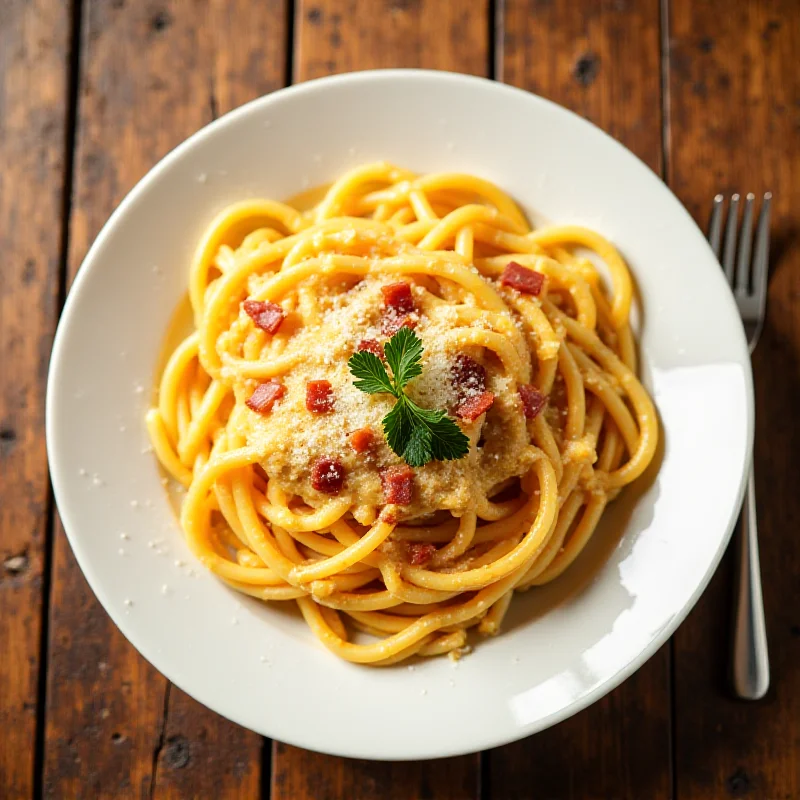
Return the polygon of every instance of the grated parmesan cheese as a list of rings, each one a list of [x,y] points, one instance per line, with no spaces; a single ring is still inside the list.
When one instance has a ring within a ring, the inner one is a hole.
[[[377,273],[348,284],[319,277],[310,281],[319,323],[299,330],[287,340],[281,355],[300,354],[296,364],[281,378],[288,391],[268,415],[248,412],[242,416],[242,431],[249,443],[265,454],[260,463],[268,476],[289,493],[300,496],[309,506],[318,507],[329,499],[311,485],[311,464],[323,457],[339,459],[347,474],[340,496],[358,507],[373,508],[384,504],[378,470],[403,463],[387,446],[382,434],[382,420],[396,401],[388,394],[367,395],[355,387],[347,363],[361,339],[388,340],[381,330],[383,310],[382,286],[398,281],[396,275]],[[460,319],[458,308],[431,295],[421,284],[412,286],[417,313],[415,330],[423,342],[422,373],[405,388],[410,397],[423,408],[442,409],[452,413],[463,390],[453,386],[453,362],[462,352],[486,366],[487,388],[498,397],[489,412],[475,421],[459,423],[473,445],[467,457],[455,461],[430,463],[416,470],[413,504],[402,509],[401,518],[417,517],[445,508],[458,515],[470,507],[476,492],[483,492],[527,471],[533,459],[526,424],[518,409],[514,381],[505,374],[494,356],[486,358],[481,347],[460,345],[456,334],[457,328],[489,326],[483,319],[469,324]],[[335,400],[334,411],[324,414],[310,414],[305,407],[306,383],[313,380],[329,380]],[[368,454],[357,455],[348,444],[351,432],[367,427],[376,433],[376,444]],[[477,383],[466,387],[467,395],[481,391]],[[246,396],[245,387],[236,387],[238,396]],[[509,328],[514,323],[510,314],[505,314]],[[363,238],[361,232],[347,232]]]

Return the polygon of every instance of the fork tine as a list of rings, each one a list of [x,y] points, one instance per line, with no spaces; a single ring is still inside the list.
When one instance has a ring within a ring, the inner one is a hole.
[[[715,256],[718,261],[720,260],[720,249],[721,239],[722,219],[724,199],[721,194],[717,194],[714,198],[709,223],[708,239]]]
[[[762,316],[766,301],[769,255],[769,237],[772,193],[767,192],[764,196],[757,227],[753,263],[753,291]]]
[[[740,198],[739,194],[733,194],[731,198],[728,214],[725,232],[723,257],[722,264],[724,272],[729,284],[733,287],[734,281],[734,270],[736,243],[736,236],[738,220],[738,211]]]
[[[753,193],[748,193],[745,200],[738,250],[736,273],[736,290],[745,293],[749,292],[750,276],[750,259],[752,246],[753,213],[755,197]]]

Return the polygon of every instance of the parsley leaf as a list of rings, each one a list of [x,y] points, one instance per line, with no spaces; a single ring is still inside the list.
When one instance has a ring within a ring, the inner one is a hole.
[[[365,351],[360,351],[353,354],[349,360],[348,365],[351,372],[358,380],[354,381],[354,386],[364,392],[370,394],[385,392],[397,396],[397,392],[392,383],[381,360],[371,352]]]
[[[469,439],[461,430],[454,420],[441,410],[429,410],[419,407],[408,398],[404,398],[415,419],[416,428],[423,428],[429,432],[430,453],[433,459],[442,461],[462,458],[469,452]]]
[[[387,443],[394,453],[402,457],[412,433],[413,425],[405,402],[400,398],[390,412],[382,420],[383,428]]]
[[[413,428],[404,448],[402,455],[410,466],[417,467],[425,465],[432,458],[431,439],[431,432],[429,428],[423,425],[418,425]]]
[[[403,391],[408,382],[422,373],[421,358],[423,350],[422,342],[412,329],[404,327],[399,330],[384,347],[387,361],[393,373],[393,381],[389,376],[385,366],[378,357],[366,351],[356,352],[347,363],[355,378],[354,386],[367,393],[390,393],[398,400],[393,408],[382,420],[384,433],[389,447],[412,467],[422,466],[432,460],[450,460],[464,457],[469,452],[469,440],[456,423],[445,411],[424,409],[412,401]]]
[[[421,358],[423,347],[421,340],[410,327],[401,327],[384,347],[385,355],[394,376],[394,385],[398,392],[402,390],[412,378],[422,373]]]

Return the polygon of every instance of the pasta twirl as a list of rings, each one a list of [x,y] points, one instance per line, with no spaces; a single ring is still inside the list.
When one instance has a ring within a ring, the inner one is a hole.
[[[626,265],[611,244],[594,231],[572,226],[532,230],[514,202],[498,188],[480,178],[458,174],[416,175],[383,162],[352,170],[330,186],[309,211],[269,200],[242,201],[215,218],[197,249],[188,283],[196,330],[173,351],[160,380],[157,405],[146,416],[154,450],[165,471],[187,488],[180,520],[193,553],[229,586],[264,601],[294,600],[319,640],[337,655],[360,664],[389,665],[414,655],[461,654],[470,628],[486,635],[498,633],[514,591],[549,582],[568,568],[589,541],[608,501],[648,467],[659,437],[655,408],[636,376],[635,350],[628,322],[633,285]],[[400,328],[411,327],[424,346],[421,374],[408,383],[408,397],[421,408],[447,411],[470,442],[466,456],[409,467],[388,445],[381,422],[395,403],[392,395],[359,391],[347,366],[352,353],[366,350],[384,359],[384,343]],[[608,266],[608,286],[581,248],[593,250]]]

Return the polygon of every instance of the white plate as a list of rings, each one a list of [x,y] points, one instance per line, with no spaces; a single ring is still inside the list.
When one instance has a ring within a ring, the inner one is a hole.
[[[706,240],[677,200],[652,172],[614,140],[572,113],[535,96],[482,79],[423,71],[385,71],[347,75],[306,83],[255,101],[203,129],[159,163],[118,207],[88,254],[66,304],[54,346],[47,397],[48,449],[56,498],[74,552],[94,592],[126,637],[164,675],[202,703],[244,726],[288,743],[339,755],[381,759],[420,759],[464,753],[516,740],[562,720],[603,696],[639,667],[662,645],[690,610],[716,567],[735,519],[751,449],[753,409],[750,364],[736,308]],[[205,225],[229,202],[255,196],[283,198],[330,180],[357,164],[382,158],[419,171],[459,170],[490,178],[528,209],[558,222],[590,225],[614,241],[631,264],[641,298],[644,377],[660,412],[664,443],[659,473],[627,490],[610,508],[590,548],[558,582],[516,597],[503,635],[482,642],[456,666],[444,657],[409,666],[373,669],[345,663],[321,647],[289,606],[259,604],[231,592],[196,563],[186,548],[148,445],[143,423],[167,325],[186,288],[189,259]]]

